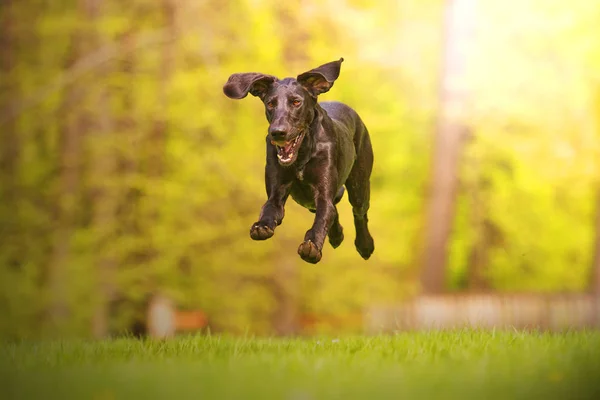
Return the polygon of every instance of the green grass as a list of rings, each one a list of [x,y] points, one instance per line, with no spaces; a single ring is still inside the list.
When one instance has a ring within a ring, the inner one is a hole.
[[[0,398],[39,399],[287,399],[291,400],[334,399],[600,399],[600,332],[574,332],[558,334],[462,330],[449,332],[405,333],[387,336],[296,339],[240,338],[214,336],[192,336],[163,341],[124,339],[98,342],[90,341],[27,343],[5,343],[0,345]]]

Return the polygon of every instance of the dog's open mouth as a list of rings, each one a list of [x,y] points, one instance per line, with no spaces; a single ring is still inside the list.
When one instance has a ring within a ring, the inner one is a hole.
[[[277,156],[280,164],[284,165],[288,165],[294,162],[297,156],[298,150],[304,136],[304,133],[300,133],[296,138],[280,145],[278,143],[271,141],[276,146],[277,152]]]

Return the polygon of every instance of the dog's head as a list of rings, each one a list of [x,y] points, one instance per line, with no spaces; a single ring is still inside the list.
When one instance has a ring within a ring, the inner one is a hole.
[[[329,90],[339,75],[343,58],[339,60],[328,63],[301,74],[296,78],[287,78],[280,80],[274,76],[258,73],[239,73],[231,75],[223,88],[225,95],[233,99],[241,99],[246,97],[248,93],[260,98],[265,105],[266,115],[269,125],[268,132],[272,143],[276,146],[279,164],[286,166],[293,164],[296,160],[301,145],[315,116],[315,107],[318,95]]]

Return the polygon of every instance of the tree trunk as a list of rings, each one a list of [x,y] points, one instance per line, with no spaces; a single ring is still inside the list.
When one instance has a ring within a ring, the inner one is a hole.
[[[0,88],[2,95],[0,103],[0,110],[9,112],[12,100],[17,97],[14,72],[15,60],[15,41],[13,25],[13,14],[14,0],[4,0],[0,6],[0,76]],[[3,198],[3,202],[10,202],[9,199],[14,199],[15,195],[15,189],[16,168],[19,151],[18,137],[15,131],[15,124],[13,118],[6,118],[6,122],[0,130],[0,137],[2,141],[2,146],[0,146],[0,179]]]
[[[165,40],[161,47],[161,55],[159,71],[159,85],[157,99],[157,111],[151,134],[148,141],[148,150],[146,154],[147,165],[146,166],[148,173],[152,179],[159,179],[163,176],[164,170],[166,141],[167,143],[168,122],[169,88],[174,69],[174,60],[176,45],[172,40]],[[171,39],[175,38],[177,26],[176,16],[177,6],[174,0],[162,0],[161,7],[164,24],[166,25],[166,35]]]
[[[120,237],[129,239],[137,238],[141,229],[139,224],[143,217],[140,214],[140,192],[138,187],[131,185],[130,180],[142,174],[141,168],[142,160],[137,144],[141,129],[136,118],[134,84],[135,76],[138,71],[139,60],[136,55],[136,39],[133,21],[118,39],[119,52],[124,55],[115,66],[114,75],[119,76],[125,84],[115,89],[116,94],[120,99],[122,104],[119,111],[113,115],[115,134],[126,140],[125,145],[114,149],[116,175],[114,183],[116,187],[115,208],[115,232],[119,233],[106,244],[112,253],[117,251],[118,242],[113,242]],[[115,254],[115,265],[113,270],[102,268],[106,277],[113,285],[112,290],[107,286],[106,291],[114,301],[113,305],[109,303],[97,312],[108,314],[109,310],[116,314],[133,309],[135,313],[133,320],[129,320],[126,325],[117,328],[129,330],[136,334],[142,332],[144,323],[141,316],[146,311],[144,306],[138,306],[127,291],[121,292],[117,283],[119,271],[117,267],[125,269],[141,257],[135,248]],[[144,274],[140,279],[146,279]],[[134,14],[133,20],[138,16]]]
[[[94,93],[95,112],[93,116],[94,136],[89,139],[99,139],[96,141],[92,140],[90,175],[92,190],[92,226],[97,245],[94,250],[97,255],[96,262],[97,304],[92,317],[92,335],[96,338],[102,338],[107,336],[109,332],[110,321],[109,308],[115,292],[114,282],[115,278],[116,261],[110,250],[109,240],[114,240],[114,236],[118,194],[105,183],[114,180],[116,172],[116,155],[114,150],[108,145],[109,139],[114,133],[114,125],[112,115],[110,114],[109,95],[105,82],[110,73],[110,64],[104,64],[99,66],[95,75],[97,77],[98,91]],[[105,4],[104,0],[87,0],[87,18],[91,26],[97,26],[102,17]],[[101,30],[95,30],[91,35],[94,48],[100,48],[108,44]]]
[[[81,111],[78,107],[81,101],[82,95],[80,87],[70,85],[65,88],[63,102],[57,116],[64,124],[60,135],[58,185],[55,224],[53,243],[53,252],[50,260],[48,274],[48,283],[51,299],[48,318],[49,327],[52,332],[60,333],[68,315],[68,266],[71,250],[70,245],[74,222],[74,216],[77,205],[77,196],[79,191],[80,179],[82,140],[84,133]],[[77,30],[72,34],[71,47],[65,68],[69,68],[74,64],[81,53],[82,41],[82,33]]]
[[[596,217],[595,226],[596,238],[594,244],[594,254],[591,272],[590,289],[591,292],[600,297],[600,187],[597,191],[596,206]]]
[[[490,222],[485,218],[479,221],[478,222],[478,226],[475,230],[476,239],[471,251],[468,263],[467,289],[472,292],[481,292],[489,290],[489,283],[486,275],[486,271],[489,261],[489,250],[491,245],[490,240]]]
[[[19,197],[18,174],[18,164],[20,149],[20,140],[14,120],[4,115],[0,115],[0,120],[6,121],[0,128],[0,180],[0,216],[3,226],[2,233],[8,237],[16,238],[19,233],[19,222],[14,212]],[[14,0],[5,0],[0,5],[0,108],[3,112],[10,113],[12,103],[18,96],[17,78],[15,73],[17,38],[14,26]],[[2,261],[9,265],[18,265],[21,258],[19,250],[13,243],[17,240],[0,243],[0,251],[2,255]]]
[[[474,21],[473,9],[475,5],[475,0],[447,0],[445,14],[444,56],[442,62],[439,112],[435,131],[431,188],[427,202],[423,265],[421,273],[422,290],[426,293],[440,293],[445,290],[446,280],[447,247],[454,216],[454,209],[458,178],[458,170],[464,136],[467,132],[465,109],[467,102],[467,93],[464,80],[466,75],[466,60],[465,53],[468,47]]]
[[[155,101],[156,107],[152,124],[149,134],[144,137],[141,158],[141,171],[145,178],[150,184],[159,186],[165,178],[166,166],[166,159],[165,154],[168,140],[169,122],[169,90],[174,70],[175,52],[177,44],[173,40],[177,34],[177,4],[175,0],[161,0],[159,8],[168,39],[163,41],[160,51],[157,79],[158,83],[157,93]],[[150,198],[151,202],[149,209],[142,211],[138,216],[140,225],[146,225],[150,231],[151,227],[161,223],[163,198],[159,194],[153,193]],[[161,257],[160,249],[150,245],[138,253],[137,262],[151,264]],[[143,281],[149,296],[152,292],[161,292],[161,277],[151,272]],[[144,230],[142,236],[150,233]]]
[[[486,184],[481,175],[481,161],[477,155],[473,155],[471,158],[463,160],[470,173],[474,175],[471,180],[463,184],[465,193],[470,200],[471,205],[469,210],[470,220],[470,224],[474,232],[474,241],[471,246],[467,267],[466,285],[468,290],[474,292],[480,292],[490,289],[486,275],[486,271],[489,261],[489,250],[492,244],[493,234],[493,226],[488,217],[486,208],[488,204],[486,193]]]
[[[595,231],[596,237],[594,243],[593,256],[593,260],[591,268],[589,289],[594,294],[600,297],[600,176],[597,177],[596,192],[596,210]],[[596,87],[596,92],[594,98],[592,122],[593,123],[592,128],[593,132],[600,133],[600,87]],[[597,313],[599,319],[596,323],[600,324],[600,314]],[[600,140],[600,136],[596,139]]]

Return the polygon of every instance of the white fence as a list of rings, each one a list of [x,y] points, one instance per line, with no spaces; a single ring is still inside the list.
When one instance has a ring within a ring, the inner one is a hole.
[[[600,298],[587,294],[542,295],[538,294],[469,294],[459,295],[422,296],[400,305],[392,306],[374,306],[369,308],[364,315],[365,330],[369,333],[430,329],[448,329],[460,327],[511,329],[535,329],[555,331],[571,329],[600,328]]]

